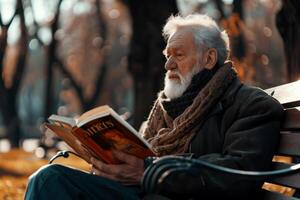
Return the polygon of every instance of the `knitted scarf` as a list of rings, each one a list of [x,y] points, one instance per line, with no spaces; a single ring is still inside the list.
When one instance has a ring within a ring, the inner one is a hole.
[[[222,96],[232,82],[236,77],[236,73],[232,66],[232,62],[228,62],[223,66],[218,69],[218,70],[210,80],[196,96],[191,104],[178,116],[174,119],[170,117],[164,108],[163,104],[166,100],[166,97],[163,92],[160,92],[158,98],[154,104],[147,121],[147,125],[143,133],[143,137],[151,144],[154,151],[158,156],[183,153],[187,152],[190,142],[199,130],[203,122],[205,117]]]
[[[216,70],[203,69],[200,72],[193,76],[192,80],[190,84],[186,90],[180,97],[172,99],[173,100],[167,99],[161,99],[161,104],[163,108],[172,119],[174,119],[178,116],[183,113],[186,108],[192,104],[194,99],[198,94],[203,87],[208,83],[213,76]]]

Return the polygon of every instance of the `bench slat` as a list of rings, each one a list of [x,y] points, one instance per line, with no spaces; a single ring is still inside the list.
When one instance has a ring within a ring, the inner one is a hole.
[[[276,184],[285,186],[294,188],[295,189],[300,189],[300,173],[299,173],[292,175],[288,175],[284,177],[276,178],[266,181],[267,182]],[[274,162],[273,165],[274,170],[286,168],[294,164],[288,164],[284,163]]]
[[[300,107],[298,108],[294,108],[285,110],[285,118],[282,125],[281,129],[284,130],[300,130]]]
[[[300,106],[300,81],[297,81],[290,83],[267,89],[266,88],[265,92],[272,96],[280,102],[285,108],[289,108],[293,107]]]
[[[291,197],[285,196],[279,193],[269,191],[265,191],[265,193],[264,200],[298,200],[298,198]]]
[[[290,156],[300,156],[300,132],[281,132],[279,146],[276,153],[277,155]]]

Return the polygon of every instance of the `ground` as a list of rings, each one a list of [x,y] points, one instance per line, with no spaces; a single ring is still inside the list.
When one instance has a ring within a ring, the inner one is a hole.
[[[22,150],[15,149],[7,153],[0,153],[0,200],[23,200],[26,187],[29,176],[40,167],[48,163],[48,160],[36,158],[34,154],[22,151]],[[77,158],[71,155],[68,159],[60,158],[57,162],[62,164],[80,168],[85,170],[89,170],[89,165],[84,161]]]

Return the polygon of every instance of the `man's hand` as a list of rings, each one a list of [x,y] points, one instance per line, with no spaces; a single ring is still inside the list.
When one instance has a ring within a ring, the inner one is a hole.
[[[141,180],[143,175],[144,169],[144,161],[141,159],[131,155],[118,151],[113,151],[114,156],[123,163],[115,165],[111,164],[106,164],[103,162],[95,158],[91,159],[92,166],[91,170],[93,174],[107,178],[121,183],[125,185],[137,185],[141,184]]]

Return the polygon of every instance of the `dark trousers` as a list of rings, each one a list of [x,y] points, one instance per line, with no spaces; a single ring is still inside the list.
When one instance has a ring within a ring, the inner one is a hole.
[[[53,164],[55,165],[48,165],[42,168],[35,173],[30,177],[29,182],[25,196],[25,200],[34,200],[36,199],[43,200],[51,199],[60,200],[117,200],[121,199],[132,200],[140,199],[141,191],[139,187],[125,186],[121,184],[111,180],[97,176],[86,173],[78,170],[59,165]]]

